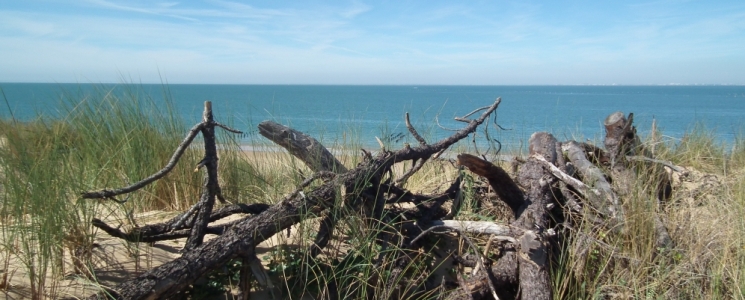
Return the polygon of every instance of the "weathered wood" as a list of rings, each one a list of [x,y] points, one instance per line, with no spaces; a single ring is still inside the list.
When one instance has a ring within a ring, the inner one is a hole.
[[[221,194],[220,187],[218,181],[218,162],[216,142],[215,138],[214,119],[212,111],[212,105],[210,101],[205,101],[202,123],[207,124],[200,129],[204,140],[204,145],[205,155],[199,165],[205,167],[206,171],[205,173],[204,184],[200,200],[197,204],[198,208],[196,218],[184,248],[186,250],[192,249],[202,244],[209,223],[209,219],[217,196]]]
[[[519,277],[517,255],[515,251],[506,251],[506,253],[500,257],[496,265],[491,268],[488,273],[481,273],[477,276],[474,276],[462,282],[465,287],[453,291],[446,296],[445,299],[452,300],[470,300],[493,299],[490,293],[488,283],[490,279],[496,287],[499,299],[505,300],[518,298]]]
[[[394,163],[427,157],[447,148],[472,133],[498,106],[502,100],[498,99],[477,119],[471,120],[466,127],[449,137],[434,144],[412,148],[408,147],[395,152],[382,152],[371,161],[361,164],[354,169],[340,175],[305,193],[294,193],[255,217],[239,221],[222,235],[186,252],[179,258],[148,271],[137,277],[121,283],[114,288],[112,296],[118,299],[154,299],[175,295],[211,269],[221,266],[236,257],[248,257],[254,254],[256,245],[277,233],[299,222],[306,217],[315,216],[334,204],[337,189],[343,188],[354,193],[346,195],[350,198],[355,198],[355,193],[361,193],[357,187],[365,187],[371,177],[380,176],[388,171]],[[99,295],[93,295],[90,299],[97,299]]]
[[[112,236],[123,239],[130,242],[150,243],[154,242],[188,237],[190,233],[185,224],[174,226],[179,217],[177,217],[167,222],[146,225],[132,229],[127,233],[118,228],[112,227],[100,220],[93,218],[92,225],[102,230]],[[270,205],[259,203],[254,204],[236,204],[223,207],[213,212],[209,219],[209,223],[222,219],[231,215],[240,213],[257,215],[267,209]],[[207,234],[220,234],[224,231],[226,224],[219,225],[207,228]]]
[[[505,202],[510,208],[516,217],[519,210],[525,202],[523,193],[508,174],[501,168],[473,155],[462,153],[457,156],[458,164],[465,166],[472,172],[487,179],[490,185],[501,200]]]
[[[299,131],[272,121],[263,121],[258,125],[259,133],[273,142],[288,150],[291,154],[300,159],[312,170],[319,171],[326,171],[342,173],[347,171],[346,167],[339,161],[319,142],[315,139]]]
[[[629,161],[640,161],[646,172],[650,173],[651,180],[655,181],[658,203],[665,200],[671,195],[672,189],[669,175],[654,164],[661,164],[679,172],[683,170],[671,163],[650,158],[651,152],[646,150],[642,145],[639,138],[636,134],[636,129],[633,125],[633,114],[629,114],[628,118],[624,118],[622,112],[617,112],[608,116],[604,123],[606,130],[605,146],[611,159],[611,168],[614,177],[626,177],[627,186],[618,187],[624,192],[633,189],[628,184],[635,181],[636,173],[632,168],[637,168]],[[659,215],[655,212],[653,217],[656,249],[661,250],[670,250],[674,244]]]
[[[497,224],[493,222],[483,221],[471,221],[449,220],[435,220],[428,223],[428,227],[437,226],[445,226],[464,232],[475,234],[482,234],[511,237],[515,238],[520,236],[525,233],[526,229],[505,225]]]
[[[643,151],[640,148],[641,142],[636,134],[636,130],[633,124],[633,113],[628,114],[628,118],[624,116],[623,112],[618,111],[609,115],[604,121],[604,125],[606,132],[606,136],[604,142],[605,147],[609,156],[611,168],[615,168],[619,164],[624,165],[627,154],[632,156]]]
[[[555,164],[559,155],[556,150],[558,142],[551,134],[544,132],[538,132],[531,135],[529,142],[530,157],[518,171],[517,180],[518,184],[526,188],[526,200],[517,219],[511,225],[515,227],[521,227],[527,230],[518,239],[519,245],[517,254],[519,265],[519,278],[520,294],[522,299],[552,299],[551,281],[549,275],[548,252],[547,241],[544,233],[550,226],[549,204],[556,204],[555,196],[561,193],[555,188],[556,180],[535,156],[541,156],[551,164]]]
[[[314,172],[319,172],[324,171],[329,172],[340,173],[347,172],[346,167],[334,156],[330,152],[327,148],[314,138],[290,127],[268,120],[262,122],[258,125],[259,133],[270,140],[286,149],[291,154],[302,161]],[[311,258],[317,256],[330,240],[333,229],[337,221],[337,213],[333,212],[326,212],[324,216],[313,244],[310,249]]]
[[[582,147],[577,142],[571,141],[563,144],[562,149],[584,180],[585,184],[590,187],[591,192],[587,193],[586,200],[593,210],[598,212],[603,218],[607,218],[614,229],[620,230],[624,220],[624,216],[623,209],[615,193],[612,189],[611,185],[606,179],[605,174],[588,160]]]
[[[552,292],[548,269],[548,250],[545,232],[549,227],[549,207],[556,204],[555,196],[560,193],[555,186],[557,181],[545,164],[556,164],[560,156],[556,149],[560,149],[558,141],[550,134],[543,132],[533,133],[529,141],[530,157],[519,170],[515,184],[505,171],[486,161],[472,155],[462,154],[458,157],[459,163],[467,167],[473,172],[487,178],[490,184],[506,203],[519,207],[513,208],[516,220],[508,226],[491,225],[491,233],[514,236],[513,242],[517,248],[517,263],[508,266],[514,266],[514,270],[501,270],[508,273],[516,272],[518,276],[518,283],[521,299],[551,299]],[[526,189],[523,193],[518,185]],[[474,296],[471,291],[465,293]]]
[[[562,180],[562,181],[576,189],[581,195],[585,196],[589,191],[589,187],[579,180],[571,176],[560,169],[546,160],[543,156],[535,156],[533,157],[545,166],[556,178]]]

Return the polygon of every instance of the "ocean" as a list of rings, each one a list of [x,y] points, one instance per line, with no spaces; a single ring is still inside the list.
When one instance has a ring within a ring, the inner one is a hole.
[[[117,93],[132,91],[150,97],[158,104],[168,97],[187,126],[200,121],[204,100],[212,101],[216,119],[246,132],[241,141],[245,145],[257,142],[256,125],[263,120],[273,120],[310,134],[328,145],[346,144],[352,141],[366,146],[377,147],[376,136],[391,144],[417,143],[408,136],[403,115],[408,112],[414,125],[430,143],[449,135],[464,124],[452,120],[477,108],[489,105],[498,97],[503,98],[495,120],[491,118],[488,130],[489,138],[509,147],[522,147],[532,132],[549,131],[560,140],[602,140],[603,133],[602,122],[607,115],[616,111],[633,112],[635,125],[642,136],[648,135],[653,119],[667,139],[674,142],[700,124],[715,134],[718,141],[729,145],[745,132],[745,86],[403,86],[246,85],[154,84],[73,84],[39,83],[0,83],[5,103],[0,103],[0,117],[29,120],[41,115],[59,116],[62,95],[73,95],[81,99],[106,91]],[[479,130],[478,145],[486,145],[485,133]]]

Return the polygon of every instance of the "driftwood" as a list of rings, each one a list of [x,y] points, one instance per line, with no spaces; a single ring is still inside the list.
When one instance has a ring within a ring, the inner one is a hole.
[[[472,155],[462,154],[458,156],[458,162],[477,174],[485,177],[499,198],[513,210],[516,220],[509,225],[470,225],[464,228],[456,223],[448,225],[476,234],[485,234],[496,236],[515,245],[503,248],[506,252],[494,265],[488,274],[481,274],[459,284],[462,288],[450,294],[448,299],[489,299],[489,284],[493,282],[501,292],[500,297],[507,299],[548,299],[552,297],[547,270],[548,266],[547,257],[557,245],[551,243],[552,236],[557,234],[551,227],[556,224],[551,220],[562,220],[561,214],[550,210],[555,206],[567,207],[571,213],[587,219],[592,223],[605,229],[600,232],[619,233],[624,231],[625,216],[623,207],[615,188],[631,189],[627,186],[616,187],[608,180],[608,176],[628,176],[635,167],[631,162],[641,161],[660,164],[675,170],[681,169],[669,163],[645,156],[649,154],[640,143],[633,125],[633,113],[627,118],[618,111],[605,119],[606,133],[605,150],[588,144],[582,144],[572,141],[560,143],[547,133],[537,133],[530,137],[530,157],[521,164],[515,181],[501,168]],[[654,215],[654,229],[657,235],[656,246],[660,249],[669,249],[674,246],[659,216]],[[588,254],[591,244],[601,240],[579,232],[573,250],[580,259]],[[575,265],[575,271],[582,272],[583,265]],[[665,178],[660,178],[661,185],[665,184]]]
[[[416,148],[408,145],[397,151],[382,149],[376,156],[364,151],[366,160],[349,170],[315,139],[291,128],[269,121],[259,124],[260,133],[302,161],[315,173],[298,186],[296,190],[273,205],[259,204],[226,206],[213,212],[211,204],[221,196],[217,180],[217,164],[214,143],[214,126],[225,127],[215,122],[206,107],[204,121],[192,128],[165,169],[137,184],[122,189],[85,193],[86,197],[115,199],[119,195],[134,191],[156,180],[172,169],[184,150],[200,131],[205,137],[205,159],[199,164],[207,169],[203,197],[197,205],[168,222],[143,226],[125,233],[96,219],[92,224],[113,236],[135,242],[151,242],[188,236],[190,241],[180,257],[90,298],[105,296],[118,299],[154,299],[175,297],[204,274],[237,258],[243,261],[239,286],[242,299],[248,299],[251,275],[264,287],[272,287],[255,253],[256,245],[283,230],[306,219],[322,216],[314,244],[305,252],[313,258],[327,246],[336,223],[350,214],[361,213],[370,225],[389,224],[377,233],[377,242],[385,249],[373,263],[377,265],[385,259],[392,267],[388,281],[380,291],[371,291],[374,297],[405,297],[437,290],[446,299],[553,299],[549,269],[560,244],[555,241],[573,233],[564,216],[575,215],[603,228],[603,232],[620,233],[624,231],[625,215],[613,177],[632,174],[635,162],[665,164],[647,155],[636,134],[631,113],[628,118],[618,111],[605,119],[606,136],[605,149],[572,141],[562,143],[547,132],[534,133],[529,140],[530,157],[520,163],[513,177],[500,167],[476,156],[461,153],[457,157],[458,164],[485,178],[497,197],[511,209],[513,221],[507,224],[453,220],[461,195],[461,176],[456,179],[442,194],[426,195],[412,193],[405,188],[405,181],[427,162],[472,133],[495,111],[501,102],[499,98],[492,104],[455,119],[468,124],[446,139],[430,145],[418,133],[405,115],[406,127],[419,144]],[[465,256],[451,255],[457,263],[474,268],[469,278],[458,277],[458,282],[432,284],[419,279],[408,281],[406,271],[416,251],[421,251],[428,242],[424,236],[454,231],[465,240],[475,255]],[[586,255],[592,243],[602,243],[601,239],[579,232],[574,250],[579,257]],[[661,219],[655,218],[659,247],[674,247]],[[228,224],[207,226],[211,222],[234,213],[251,214]],[[340,286],[332,277],[321,297],[336,299]],[[412,167],[397,179],[391,171],[393,164],[410,160]],[[469,236],[488,236],[483,252]],[[401,290],[401,286],[416,280],[426,283]],[[404,209],[390,204],[412,202],[414,207]],[[219,236],[201,244],[203,234],[214,234]],[[499,248],[499,257],[493,260],[488,253]],[[442,205],[453,200],[450,214]],[[476,119],[468,118],[479,112],[483,113]],[[322,183],[309,188],[317,180]],[[447,286],[460,288],[448,291]]]
[[[292,154],[300,159],[313,171],[327,171],[341,173],[347,172],[346,167],[340,162],[318,141],[312,137],[291,128],[272,121],[264,121],[258,124],[259,133],[263,136],[286,149]]]
[[[566,154],[568,159],[574,166],[589,187],[589,191],[586,196],[586,200],[593,211],[598,213],[600,218],[610,221],[610,227],[620,231],[624,218],[623,209],[620,204],[617,195],[612,189],[611,184],[606,180],[604,172],[598,167],[590,162],[587,158],[582,147],[577,142],[571,141],[562,145],[562,149]]]
[[[381,183],[382,178],[395,163],[404,161],[426,159],[450,146],[472,133],[490,114],[496,110],[501,100],[497,99],[478,119],[471,120],[468,125],[448,138],[431,145],[425,144],[418,147],[407,147],[395,152],[383,151],[372,159],[343,174],[323,176],[325,183],[306,192],[295,192],[253,218],[244,218],[229,228],[220,236],[185,252],[181,257],[118,285],[110,290],[110,296],[119,299],[154,299],[175,295],[208,271],[223,265],[233,258],[240,257],[251,257],[254,253],[256,245],[277,233],[299,222],[304,218],[319,214],[333,205],[340,187],[347,191],[344,201],[355,201],[366,198],[365,194],[376,195],[381,185],[369,187],[368,182]],[[91,299],[99,297],[95,294]]]
[[[551,134],[540,132],[532,135],[529,142],[531,158],[521,167],[517,177],[517,182],[513,182],[504,170],[490,163],[472,155],[462,154],[458,157],[459,163],[467,167],[476,174],[487,177],[491,185],[503,201],[507,202],[515,214],[515,221],[509,226],[520,230],[511,230],[510,235],[516,239],[516,263],[502,264],[507,266],[516,268],[518,274],[519,288],[522,299],[551,299],[552,293],[548,269],[547,230],[550,226],[549,210],[550,204],[555,203],[555,191],[553,186],[556,180],[550,174],[547,168],[543,166],[544,162],[556,163],[559,155],[557,152],[558,142]],[[514,270],[500,270],[500,273],[512,274]],[[517,185],[524,187],[527,192],[521,192]],[[475,286],[484,286],[484,283],[471,283]],[[482,280],[490,280],[488,276],[484,276]],[[472,297],[477,295],[470,293]]]
[[[671,195],[671,188],[669,175],[658,167],[658,164],[663,165],[675,171],[681,172],[682,168],[675,166],[671,163],[650,158],[651,152],[642,146],[633,123],[633,114],[629,114],[627,119],[622,112],[615,112],[606,118],[604,123],[606,130],[605,146],[611,159],[611,169],[616,177],[626,177],[625,183],[635,182],[637,165],[632,162],[640,162],[640,166],[647,172],[654,175],[649,178],[657,182],[657,194],[659,202],[666,200]],[[656,250],[667,251],[674,247],[673,242],[659,215],[654,213],[653,220],[656,237],[655,242]],[[631,186],[626,185],[618,188],[622,190],[632,190]]]
[[[210,233],[222,232],[225,228],[209,228],[208,225],[214,218],[212,214],[215,199],[225,202],[218,181],[218,161],[214,127],[220,127],[231,132],[241,134],[238,130],[232,129],[215,121],[212,112],[212,105],[210,101],[205,101],[202,122],[193,127],[178,147],[170,160],[164,168],[149,177],[127,187],[111,190],[104,189],[99,191],[82,193],[82,197],[86,199],[110,199],[122,203],[127,201],[116,200],[116,196],[136,191],[163,177],[173,169],[181,157],[198,133],[201,133],[204,139],[204,157],[196,167],[196,171],[204,167],[206,170],[202,195],[198,203],[185,213],[166,223],[142,228],[135,228],[131,233],[125,233],[109,226],[101,220],[93,219],[93,225],[112,235],[129,241],[152,242],[162,240],[178,238],[189,235],[185,246],[186,250],[192,249],[202,244],[205,234]],[[190,228],[184,231],[186,227]]]

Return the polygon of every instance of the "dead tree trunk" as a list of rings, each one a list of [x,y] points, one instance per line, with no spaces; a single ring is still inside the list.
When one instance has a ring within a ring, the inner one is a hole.
[[[306,217],[316,215],[334,204],[337,189],[342,188],[352,192],[345,195],[349,199],[366,199],[362,194],[368,190],[359,188],[368,186],[370,179],[376,177],[381,178],[395,163],[412,160],[425,159],[443,150],[472,133],[498,106],[501,100],[497,99],[478,119],[470,121],[468,125],[448,138],[431,145],[423,145],[414,148],[408,147],[395,152],[384,151],[367,162],[341,175],[321,174],[327,181],[320,186],[303,193],[296,192],[256,216],[243,219],[228,229],[222,235],[184,253],[181,257],[118,285],[109,292],[116,299],[154,299],[175,295],[211,269],[222,266],[231,259],[237,257],[249,257],[254,255],[256,245],[277,233],[299,222]],[[98,298],[97,294],[90,299]]]
[[[525,205],[523,209],[512,224],[530,230],[518,238],[518,253],[520,287],[522,299],[552,299],[551,282],[548,271],[549,267],[548,262],[547,229],[551,228],[550,224],[549,207],[556,205],[555,196],[559,194],[558,190],[555,185],[557,181],[549,172],[534,156],[540,156],[552,164],[556,163],[560,153],[557,153],[558,142],[551,134],[543,132],[533,133],[529,141],[531,158],[520,168],[517,177],[518,183],[527,189]]]
[[[436,144],[429,144],[413,129],[406,115],[407,128],[419,143],[418,147],[407,146],[394,152],[383,149],[374,157],[366,151],[366,160],[349,171],[324,147],[315,139],[291,128],[267,121],[258,125],[261,134],[283,147],[307,164],[315,173],[304,181],[295,191],[272,206],[260,204],[227,206],[212,213],[214,198],[221,198],[217,175],[217,159],[213,126],[225,127],[212,119],[211,108],[206,104],[203,122],[192,128],[166,167],[152,176],[132,186],[121,189],[86,193],[85,197],[114,199],[118,195],[134,191],[158,179],[171,170],[187,146],[200,131],[205,137],[205,159],[198,165],[207,169],[202,197],[197,205],[169,222],[145,226],[127,234],[96,219],[93,224],[114,236],[133,241],[150,241],[189,236],[189,241],[181,257],[120,284],[107,292],[109,296],[119,299],[154,299],[176,296],[202,275],[236,258],[243,259],[240,287],[246,300],[249,287],[249,271],[258,266],[255,254],[256,245],[283,230],[308,218],[323,216],[314,244],[306,252],[313,258],[327,245],[337,220],[349,214],[361,212],[369,224],[382,223],[390,225],[378,233],[377,241],[381,246],[398,245],[391,251],[381,251],[393,268],[381,291],[373,291],[373,296],[397,295],[406,297],[404,290],[433,292],[432,284],[400,289],[408,282],[406,269],[413,259],[411,254],[423,247],[422,237],[439,229],[448,229],[461,234],[476,254],[475,258],[455,257],[459,262],[475,267],[474,276],[459,281],[460,289],[448,295],[448,299],[551,299],[550,254],[558,252],[556,239],[569,237],[573,230],[561,230],[558,236],[554,227],[571,228],[569,218],[562,223],[562,208],[568,207],[564,213],[590,219],[593,224],[612,229],[603,231],[617,234],[624,231],[625,215],[618,194],[618,176],[631,174],[639,155],[645,153],[633,125],[633,113],[627,119],[620,111],[606,117],[606,152],[597,147],[572,141],[560,143],[550,133],[534,132],[529,141],[530,156],[521,165],[514,179],[501,168],[473,155],[458,154],[458,163],[477,175],[484,176],[499,198],[509,206],[515,220],[508,224],[443,220],[450,215],[441,206],[460,195],[460,177],[441,195],[418,195],[404,189],[406,178],[420,169],[425,162],[475,131],[497,108],[502,99],[498,99],[475,120],[459,119],[469,123],[466,127]],[[492,240],[499,242],[501,256],[494,262],[467,237],[466,233],[490,236],[485,252],[491,247]],[[254,214],[229,224],[208,227],[208,223],[235,212],[246,212]],[[670,238],[658,216],[654,223],[659,245],[670,248]],[[401,178],[393,178],[392,165],[404,161],[412,161],[412,167]],[[584,242],[576,242],[574,247],[587,248],[599,239],[590,233],[577,237]],[[414,202],[414,208],[404,209],[385,205],[402,202]],[[343,194],[344,213],[336,213],[340,190]],[[332,279],[327,293],[332,298],[339,287]],[[204,233],[218,234],[217,238],[201,243]],[[315,180],[324,180],[319,186],[308,188]],[[581,258],[586,249],[574,249]],[[610,162],[610,171],[604,163]],[[104,294],[91,296],[92,300]]]
[[[637,174],[637,167],[641,167],[650,176],[649,180],[656,181],[658,204],[670,196],[671,190],[669,175],[658,165],[659,161],[650,158],[651,152],[647,151],[642,145],[633,124],[633,112],[626,118],[622,112],[615,112],[607,117],[604,123],[606,131],[605,146],[611,161],[611,167],[614,177],[626,179],[620,181],[619,190],[625,192],[633,190],[631,183],[636,182]],[[666,251],[675,246],[658,213],[653,213],[654,230],[656,235],[655,244],[657,249]]]
[[[543,132],[532,134],[529,142],[531,158],[520,168],[517,178],[517,183],[513,182],[503,169],[472,155],[462,154],[458,156],[459,163],[467,167],[473,172],[487,178],[492,187],[502,200],[509,204],[515,213],[515,220],[510,227],[522,229],[518,232],[513,231],[514,246],[517,251],[504,257],[505,261],[497,264],[502,284],[513,283],[509,274],[518,274],[517,281],[519,285],[521,299],[551,299],[552,292],[548,270],[548,248],[547,234],[550,227],[550,208],[556,205],[555,195],[559,194],[556,187],[557,181],[543,164],[544,160],[554,165],[559,160],[560,154],[558,141],[550,134]],[[497,286],[504,289],[517,289],[513,286]],[[473,287],[486,285],[482,283],[472,283]],[[479,281],[490,280],[489,276],[485,276]],[[519,190],[518,185],[526,189],[526,193]],[[504,268],[516,268],[512,270]]]

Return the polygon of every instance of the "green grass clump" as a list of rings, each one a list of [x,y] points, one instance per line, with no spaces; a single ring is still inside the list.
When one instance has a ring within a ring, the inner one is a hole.
[[[653,146],[656,157],[687,168],[688,174],[672,173],[673,191],[670,200],[657,202],[657,184],[663,166],[638,164],[635,172],[636,180],[630,184],[631,188],[620,194],[626,215],[625,234],[606,237],[584,245],[577,236],[565,244],[563,255],[553,272],[556,299],[743,299],[745,295],[745,237],[741,234],[745,228],[745,151],[741,137],[732,146],[716,142],[714,132],[699,126],[679,140],[663,141],[651,138],[644,143],[648,150]],[[654,214],[659,215],[675,244],[674,249],[657,249],[655,243]],[[605,236],[590,224],[582,223],[577,231],[587,236]],[[569,250],[587,246],[589,255],[584,258]]]
[[[0,214],[1,240],[0,251],[6,265],[15,258],[23,262],[24,272],[13,274],[5,267],[1,284],[7,288],[11,276],[27,276],[30,282],[32,298],[56,297],[56,280],[69,273],[92,277],[85,265],[89,263],[95,232],[89,221],[94,217],[104,217],[114,211],[129,212],[145,210],[182,208],[198,199],[201,176],[192,172],[188,166],[194,166],[199,160],[198,152],[190,150],[186,153],[179,167],[165,178],[140,192],[134,193],[126,204],[118,207],[109,202],[79,199],[81,191],[125,186],[146,177],[163,167],[186,132],[185,126],[175,117],[168,100],[165,107],[157,105],[152,99],[133,88],[119,92],[101,89],[90,95],[65,94],[61,100],[63,109],[57,118],[41,117],[31,121],[1,120],[0,125],[2,144],[0,148]],[[65,251],[73,262],[73,270],[65,269]]]
[[[58,279],[73,273],[95,281],[90,265],[97,232],[89,223],[92,218],[116,217],[127,226],[135,226],[133,212],[157,210],[184,211],[201,197],[203,173],[192,171],[203,156],[199,137],[170,174],[140,191],[121,197],[129,201],[122,205],[106,200],[82,200],[79,195],[83,191],[126,186],[149,176],[163,167],[192,124],[183,124],[174,112],[165,90],[165,106],[130,86],[120,89],[101,89],[90,95],[68,92],[62,100],[62,112],[55,118],[40,118],[30,121],[0,120],[0,265],[0,288],[8,288],[11,276],[24,276],[30,287],[30,299],[58,298]],[[638,166],[631,188],[620,194],[626,217],[624,234],[597,233],[590,222],[577,221],[568,240],[563,240],[551,272],[555,299],[741,299],[745,298],[745,148],[745,139],[739,135],[731,146],[718,144],[714,133],[699,126],[680,140],[666,141],[651,137],[646,143],[656,157],[690,169],[690,176],[675,175],[672,198],[658,204],[656,181],[664,171],[661,166]],[[431,235],[427,248],[419,251],[406,250],[392,242],[382,247],[381,239],[396,240],[394,226],[365,217],[359,210],[340,205],[333,213],[341,215],[329,245],[319,256],[312,258],[305,254],[317,233],[318,216],[308,216],[292,229],[292,239],[280,233],[274,248],[262,255],[279,294],[287,297],[322,296],[334,291],[342,298],[394,297],[428,299],[439,295],[414,292],[427,284],[448,253],[473,252],[454,236]],[[254,143],[255,152],[241,152],[237,138],[218,129],[220,179],[223,195],[231,202],[276,203],[312,173],[301,161],[271,145]],[[484,200],[488,191],[480,180],[466,171],[463,186],[464,200],[456,219],[509,222],[504,206]],[[416,193],[435,194],[447,188],[460,172],[446,160],[431,161],[406,182],[406,188]],[[195,284],[190,294],[196,297],[228,292],[226,286],[236,284],[240,261],[234,260],[226,268],[209,273],[204,287]],[[359,139],[353,135],[329,146],[349,169],[361,161]],[[674,242],[674,249],[655,249],[654,215],[659,213]],[[473,151],[473,144],[465,140],[452,153]],[[410,163],[393,168],[395,178],[411,167]],[[8,272],[10,262],[21,262],[22,272]],[[396,255],[405,252],[410,257],[402,268]],[[502,149],[499,155],[520,154],[520,149]],[[583,234],[600,238],[588,244],[580,238]],[[588,247],[586,256],[576,254],[577,246]],[[400,289],[390,289],[391,281],[401,280]],[[496,160],[496,145],[485,154]],[[471,237],[483,248],[487,239]],[[392,272],[402,269],[406,276],[396,277]],[[391,132],[383,127],[381,137]]]

